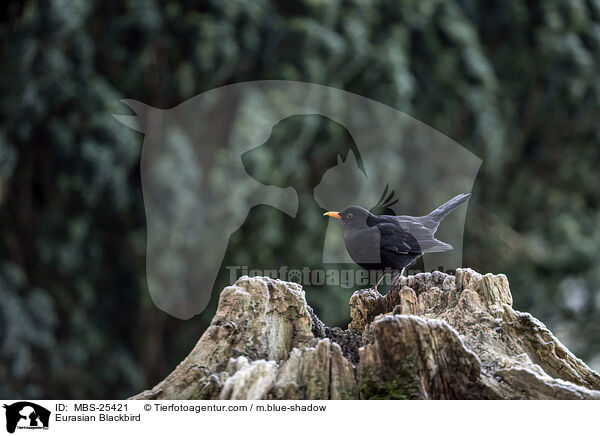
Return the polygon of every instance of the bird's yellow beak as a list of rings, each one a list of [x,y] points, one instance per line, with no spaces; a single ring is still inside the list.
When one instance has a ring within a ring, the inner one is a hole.
[[[334,211],[330,211],[325,213],[324,212],[324,216],[328,216],[333,217],[339,219],[341,219],[339,212]]]

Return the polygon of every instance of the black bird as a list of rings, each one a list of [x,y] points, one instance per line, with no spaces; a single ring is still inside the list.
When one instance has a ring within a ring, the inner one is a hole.
[[[407,216],[376,215],[359,206],[351,206],[340,212],[326,212],[324,215],[340,219],[344,227],[344,237],[346,249],[351,257],[358,265],[367,270],[384,270],[388,268],[398,272],[401,277],[406,269],[425,253],[448,251],[454,249],[451,245],[435,239],[434,235],[439,225],[444,218],[461,204],[470,198],[472,194],[460,194],[439,207],[426,216],[419,217]],[[383,275],[375,286],[375,290],[383,277]]]

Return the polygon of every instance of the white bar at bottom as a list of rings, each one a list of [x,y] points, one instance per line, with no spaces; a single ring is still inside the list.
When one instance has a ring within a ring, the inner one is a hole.
[[[245,435],[325,434],[329,432],[346,435],[364,434],[371,435],[376,431],[391,431],[395,434],[436,435],[447,435],[454,429],[462,435],[503,435],[515,431],[520,434],[593,434],[589,431],[596,428],[598,403],[591,401],[318,401],[160,401],[52,401],[4,400],[1,426],[6,427],[10,406],[19,401],[29,401],[50,411],[48,426],[45,430],[39,420],[34,420],[37,425],[32,428],[30,419],[20,418],[14,433],[19,436],[34,435],[77,435],[136,434],[168,436],[183,433],[225,435],[241,432]],[[26,414],[34,409],[23,409]],[[42,432],[30,432],[36,428]],[[3,427],[2,434],[7,434]]]

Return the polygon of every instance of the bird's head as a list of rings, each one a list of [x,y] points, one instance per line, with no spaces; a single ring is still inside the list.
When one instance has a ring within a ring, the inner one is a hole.
[[[372,214],[367,210],[361,207],[357,206],[350,206],[340,212],[327,212],[323,215],[339,219],[343,222],[342,223],[346,229],[357,228],[361,228],[366,226],[367,220]]]

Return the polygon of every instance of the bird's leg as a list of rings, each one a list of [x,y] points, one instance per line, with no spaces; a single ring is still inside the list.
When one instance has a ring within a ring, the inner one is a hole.
[[[404,276],[404,274],[406,267],[405,267],[403,268],[402,268],[401,272],[395,276],[392,282],[392,286],[395,286],[397,284],[397,280],[402,277]]]
[[[375,286],[375,291],[378,291],[378,286],[382,280],[385,276],[385,271],[379,279]]]

